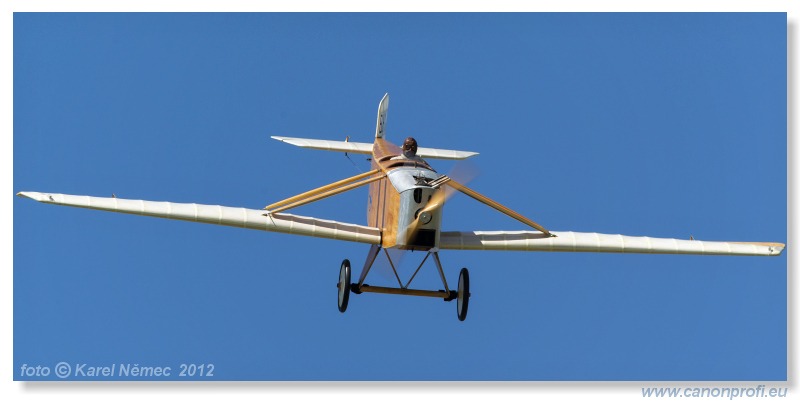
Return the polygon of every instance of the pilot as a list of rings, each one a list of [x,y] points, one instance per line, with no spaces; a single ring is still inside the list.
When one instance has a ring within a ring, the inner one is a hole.
[[[407,137],[404,142],[402,146],[402,155],[394,157],[390,160],[407,160],[415,162],[425,163],[425,161],[420,157],[416,155],[417,151],[417,144],[416,140],[412,137]]]

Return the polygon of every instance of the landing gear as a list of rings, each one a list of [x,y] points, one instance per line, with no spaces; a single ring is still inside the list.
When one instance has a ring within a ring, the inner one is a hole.
[[[469,289],[469,273],[467,268],[462,268],[459,275],[458,285],[457,292],[457,313],[459,321],[464,321],[467,315],[470,294]]]
[[[440,298],[446,301],[457,300],[457,313],[459,321],[464,321],[466,317],[470,295],[469,284],[469,274],[467,268],[462,268],[459,277],[457,290],[451,290],[448,286],[438,254],[438,250],[429,250],[418,267],[405,284],[401,280],[393,262],[387,251],[379,245],[372,245],[361,273],[357,282],[350,283],[350,261],[344,260],[340,270],[339,281],[337,285],[339,297],[339,311],[345,313],[350,291],[356,294],[366,293],[376,293]],[[366,277],[382,248],[397,280],[397,287],[375,286],[365,284]],[[432,256],[438,273],[442,281],[444,288],[437,291],[408,288],[425,261]]]
[[[339,281],[337,284],[338,292],[338,308],[340,312],[344,313],[347,308],[349,300],[351,275],[351,268],[349,260],[345,259],[340,266]]]

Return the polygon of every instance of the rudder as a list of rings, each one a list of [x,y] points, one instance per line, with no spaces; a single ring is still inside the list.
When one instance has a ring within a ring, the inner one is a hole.
[[[385,126],[387,117],[389,101],[389,95],[390,94],[386,93],[381,100],[379,104],[377,119],[375,138],[384,138],[385,134]]]

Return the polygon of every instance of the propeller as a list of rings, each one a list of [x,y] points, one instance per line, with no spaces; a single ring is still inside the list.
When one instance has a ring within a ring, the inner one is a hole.
[[[415,219],[409,225],[406,229],[407,234],[414,236],[421,226],[430,221],[427,217],[429,217],[457,192],[454,188],[443,185],[447,182],[455,179],[463,183],[467,183],[474,179],[478,174],[477,166],[468,161],[459,161],[453,167],[447,175],[444,175],[430,182],[429,185],[438,189],[421,209],[417,211]]]

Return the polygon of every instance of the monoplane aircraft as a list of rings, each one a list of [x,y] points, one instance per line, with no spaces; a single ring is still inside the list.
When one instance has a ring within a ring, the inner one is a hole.
[[[277,140],[300,147],[349,153],[371,155],[371,170],[271,204],[260,210],[219,206],[126,199],[19,191],[18,195],[46,203],[230,226],[364,243],[371,245],[357,281],[351,281],[351,264],[347,258],[341,263],[337,288],[338,308],[341,313],[347,309],[350,293],[359,294],[365,292],[432,297],[456,302],[458,320],[466,319],[470,296],[469,273],[466,267],[461,269],[455,291],[448,285],[439,256],[441,250],[491,250],[683,254],[778,256],[786,246],[782,243],[762,242],[714,242],[690,239],[686,240],[589,233],[552,231],[455,180],[434,170],[425,159],[465,159],[478,154],[471,152],[417,147],[416,140],[408,138],[400,148],[386,139],[386,125],[389,97],[386,93],[379,103],[374,143],[318,140],[272,136]],[[443,209],[447,194],[460,192],[529,226],[533,230],[521,231],[481,231],[441,232]],[[367,226],[288,214],[288,210],[369,184]],[[419,266],[405,283],[401,279],[387,250],[393,249],[426,251]],[[365,282],[372,266],[381,251],[387,256],[397,281],[397,287],[371,286]],[[410,288],[411,283],[429,257],[433,260],[444,287],[440,290],[427,290]]]

